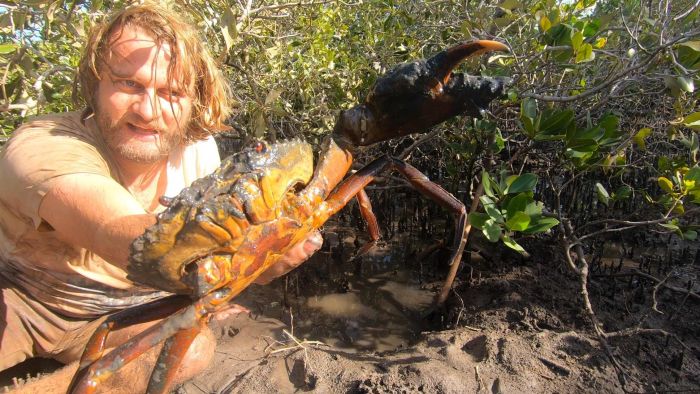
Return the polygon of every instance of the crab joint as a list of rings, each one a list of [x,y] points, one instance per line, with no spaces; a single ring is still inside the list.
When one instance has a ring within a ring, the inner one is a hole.
[[[198,225],[205,231],[209,234],[221,245],[228,243],[231,239],[231,235],[224,229],[216,224],[208,217],[200,214],[196,216],[196,220]]]

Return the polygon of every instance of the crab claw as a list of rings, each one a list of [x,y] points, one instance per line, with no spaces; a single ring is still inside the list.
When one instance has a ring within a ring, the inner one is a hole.
[[[429,59],[402,64],[377,80],[364,103],[341,113],[334,131],[335,135],[352,146],[367,145],[417,132],[425,132],[431,127],[459,114],[478,116],[488,105],[491,100],[505,95],[505,89],[510,83],[510,78],[497,78],[470,76],[452,73],[452,70],[467,58],[489,51],[508,51],[508,47],[500,42],[485,40],[476,40],[457,45],[439,53]]]

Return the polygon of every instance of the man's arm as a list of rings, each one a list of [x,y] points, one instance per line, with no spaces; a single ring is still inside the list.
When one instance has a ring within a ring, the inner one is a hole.
[[[51,181],[49,190],[42,200],[39,209],[39,216],[51,225],[61,239],[72,245],[90,250],[111,263],[126,270],[130,243],[149,226],[155,222],[155,216],[147,213],[130,193],[115,181],[100,175],[83,173],[60,176]]]
[[[155,215],[146,213],[133,196],[116,182],[103,176],[91,174],[72,174],[57,178],[51,182],[49,191],[43,198],[39,208],[39,215],[53,227],[61,239],[77,247],[82,247],[95,253],[111,263],[125,270],[128,263],[129,249],[131,242],[149,226],[155,223]],[[256,282],[260,284],[265,284],[295,268],[317,251],[322,246],[322,238],[318,232],[313,232],[303,241],[288,251],[282,260],[262,275]]]

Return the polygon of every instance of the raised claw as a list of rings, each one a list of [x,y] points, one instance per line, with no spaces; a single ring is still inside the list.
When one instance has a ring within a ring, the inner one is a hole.
[[[377,80],[364,103],[342,113],[333,131],[337,137],[351,146],[367,145],[416,132],[424,132],[431,127],[459,114],[478,116],[490,101],[505,94],[505,89],[510,83],[510,79],[469,76],[451,73],[453,69],[467,58],[489,51],[508,51],[508,47],[500,42],[485,40],[476,40],[457,45],[439,53],[429,59],[402,64]]]

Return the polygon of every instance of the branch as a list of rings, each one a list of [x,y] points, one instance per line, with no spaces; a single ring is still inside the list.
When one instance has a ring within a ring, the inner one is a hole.
[[[626,231],[637,227],[658,224],[664,223],[682,215],[674,215],[672,216],[666,216],[660,219],[636,222],[614,219],[604,219],[588,223],[587,223],[580,228],[592,225],[604,223],[619,224],[625,226],[623,227],[605,228],[591,233],[580,236],[579,240],[590,238],[606,233]],[[685,212],[684,215],[690,214],[700,210],[700,208],[694,208]]]
[[[593,95],[599,92],[626,75],[630,73],[646,66],[663,50],[675,44],[686,40],[691,37],[700,33],[699,31],[685,33],[661,46],[660,46],[653,51],[648,58],[635,66],[631,66],[620,71],[609,78],[604,82],[591,89],[578,95],[572,96],[554,96],[540,95],[532,93],[523,94],[521,97],[529,97],[544,101],[555,102],[569,102],[579,100]]]
[[[700,0],[697,0],[693,6],[691,7],[686,11],[681,14],[680,14],[673,18],[674,21],[678,21],[678,20],[683,18],[687,16],[696,9],[700,6]]]
[[[691,349],[674,334],[661,329],[630,328],[626,329],[607,333],[604,334],[606,338],[614,338],[635,335],[639,334],[656,335],[661,335],[675,339],[684,349],[690,351]]]

